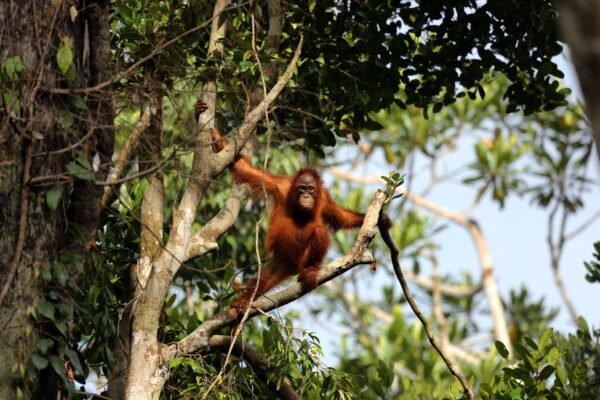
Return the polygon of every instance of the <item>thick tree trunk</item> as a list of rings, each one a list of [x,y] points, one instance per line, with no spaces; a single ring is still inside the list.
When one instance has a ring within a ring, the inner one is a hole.
[[[127,375],[131,373],[133,382],[130,386],[130,393],[134,393],[131,398],[159,398],[167,373],[158,380],[152,379],[152,385],[146,385],[140,375],[141,371],[145,372],[145,378],[152,377],[158,368],[160,359],[152,356],[152,362],[146,362],[146,349],[152,349],[149,353],[159,354],[159,345],[154,334],[148,336],[149,340],[138,340],[138,335],[134,336],[134,353],[132,353],[131,330],[132,313],[128,311],[123,316],[128,319],[123,322],[119,333],[120,341],[123,347],[117,350],[116,357],[119,373],[112,381],[109,393],[110,398],[120,399],[126,396]],[[164,202],[163,172],[159,170],[148,177],[148,185],[142,203],[141,213],[142,223],[140,256],[136,268],[131,271],[131,286],[130,291],[132,300],[142,296],[152,265],[161,252],[163,244]],[[149,104],[143,106],[151,112],[150,122],[147,131],[143,133],[140,139],[139,153],[140,163],[146,169],[158,165],[162,162],[161,156],[162,146],[162,99],[164,94],[161,82],[149,74],[147,80]],[[129,368],[130,362],[128,358],[131,353],[132,363],[136,363],[137,355],[143,355],[140,368],[134,367],[132,373]],[[154,382],[161,382],[155,386]]]
[[[560,14],[560,20],[565,39],[570,48],[573,62],[575,66],[586,105],[586,110],[592,126],[592,134],[594,138],[598,156],[600,157],[600,81],[597,76],[600,71],[600,50],[598,46],[600,39],[600,0],[557,0],[557,4]]]
[[[74,12],[84,9],[79,3],[35,1],[0,2],[0,59],[4,72],[11,68],[12,74],[0,82],[0,157],[0,361],[0,399],[14,399],[21,393],[24,398],[55,399],[62,384],[50,367],[40,371],[33,367],[31,357],[36,350],[36,342],[47,333],[46,328],[32,317],[32,313],[45,295],[39,278],[65,250],[79,252],[85,249],[85,244],[68,234],[75,231],[80,238],[92,238],[98,222],[97,189],[89,184],[83,185],[76,180],[66,178],[66,164],[72,161],[76,152],[81,151],[91,163],[95,153],[105,162],[112,153],[112,107],[105,94],[96,101],[81,97],[90,106],[83,116],[81,110],[73,107],[73,97],[48,93],[54,88],[86,86],[95,80],[102,80],[108,70],[104,64],[110,61],[108,43],[108,5],[98,8],[94,2],[86,4],[86,14]],[[62,43],[72,43],[74,78],[69,83],[57,66],[57,51]],[[55,210],[48,206],[47,193],[50,188],[62,190]],[[63,117],[70,113],[74,120],[86,120],[86,124],[71,124]],[[106,172],[101,168],[94,175],[95,180],[103,180]],[[76,270],[67,265],[71,279],[77,279]],[[84,48],[90,49],[89,58],[84,58]]]

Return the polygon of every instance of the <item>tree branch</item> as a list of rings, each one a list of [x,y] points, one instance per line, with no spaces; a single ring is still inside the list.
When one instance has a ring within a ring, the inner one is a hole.
[[[233,161],[234,157],[244,145],[256,127],[257,123],[263,116],[271,104],[283,89],[291,78],[296,68],[303,44],[303,37],[301,37],[290,63],[283,74],[265,97],[253,110],[249,112],[240,126],[235,133],[232,139],[224,149],[215,155],[218,161],[215,168],[217,168],[219,172]]]
[[[356,266],[362,264],[369,264],[373,263],[373,257],[367,248],[377,232],[377,222],[379,218],[379,213],[385,199],[383,192],[377,191],[367,209],[364,222],[358,233],[357,239],[351,251],[341,258],[322,267],[318,276],[318,284],[322,285]],[[170,360],[180,353],[187,354],[202,351],[208,346],[208,340],[213,333],[222,328],[238,321],[237,311],[227,310],[206,321],[183,339],[176,343],[164,346],[162,353],[164,360]],[[306,294],[301,284],[297,283],[277,293],[263,295],[252,303],[249,313],[250,318],[262,312],[266,312],[290,303]]]
[[[460,298],[465,298],[472,297],[478,293],[483,289],[483,284],[480,282],[473,286],[464,286],[448,284],[440,281],[439,287],[440,293],[445,296]],[[424,288],[433,291],[435,283],[432,279],[416,274],[411,271],[405,271],[405,275],[407,279]]]
[[[23,168],[23,177],[21,191],[18,234],[13,258],[9,267],[5,282],[0,293],[0,306],[1,306],[12,284],[12,282],[16,274],[23,250],[27,231],[27,222],[29,205],[30,178],[32,159],[32,155],[33,147],[30,143],[26,143],[26,153],[25,162]]]
[[[494,335],[496,339],[502,341],[505,345],[510,354],[512,354],[512,346],[508,332],[508,327],[495,275],[495,270],[489,249],[485,238],[480,227],[476,221],[461,214],[440,206],[426,199],[406,190],[399,188],[396,192],[404,194],[406,198],[421,207],[441,217],[449,220],[464,227],[472,237],[478,256],[481,269],[483,286],[488,302],[494,325]],[[379,183],[384,182],[378,177],[374,177],[360,178],[352,174],[346,172],[338,168],[329,168],[334,175],[355,181],[359,181],[365,183]]]
[[[111,186],[120,176],[129,157],[136,147],[143,132],[150,126],[151,114],[156,111],[156,105],[150,104],[150,100],[147,100],[143,107],[142,113],[138,122],[127,139],[125,143],[119,152],[116,163],[107,180],[99,208],[101,210],[107,205],[112,193],[117,189]]]
[[[439,342],[433,333],[429,324],[416,303],[412,295],[405,279],[400,265],[398,260],[399,252],[391,237],[388,229],[381,229],[382,238],[390,250],[391,255],[391,259],[395,273],[401,286],[405,296],[411,308],[422,324],[425,330],[427,336],[432,346],[442,358],[451,373],[459,382],[463,388],[463,391],[468,400],[475,398],[474,395],[459,367],[447,356],[441,347]]]

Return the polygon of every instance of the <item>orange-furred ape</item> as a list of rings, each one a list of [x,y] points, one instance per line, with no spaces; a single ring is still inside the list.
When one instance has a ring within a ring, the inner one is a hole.
[[[260,277],[251,279],[240,292],[240,297],[230,305],[241,313],[248,307],[249,300],[255,290],[257,298],[290,276],[298,274],[298,278],[307,292],[316,288],[319,269],[329,247],[329,229],[335,230],[361,227],[365,215],[339,206],[331,198],[318,172],[311,168],[303,168],[291,177],[274,175],[255,167],[245,158],[237,156],[229,168],[236,180],[247,183],[258,191],[265,190],[272,199],[272,211],[266,239],[266,250],[273,258],[261,272]],[[221,151],[227,143],[218,128],[213,129],[214,148],[216,152]],[[389,227],[392,223],[385,214],[379,222],[381,226]],[[196,107],[197,112],[203,112],[207,107],[199,101]]]

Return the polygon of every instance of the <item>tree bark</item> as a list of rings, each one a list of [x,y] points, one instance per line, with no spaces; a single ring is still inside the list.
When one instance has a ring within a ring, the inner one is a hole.
[[[86,13],[78,13],[83,9],[82,4],[35,0],[23,2],[0,2],[0,64],[17,63],[23,67],[16,69],[9,80],[3,80],[0,87],[3,100],[0,109],[0,239],[0,360],[0,399],[12,399],[22,394],[23,398],[55,399],[63,384],[50,367],[38,372],[30,362],[38,340],[47,334],[46,325],[32,318],[32,313],[45,294],[39,280],[41,273],[48,270],[64,251],[73,251],[87,255],[90,243],[76,238],[92,238],[98,223],[98,190],[90,183],[63,181],[68,165],[77,150],[91,159],[97,154],[104,161],[112,155],[112,106],[105,93],[88,101],[88,112],[72,107],[73,96],[48,96],[46,90],[53,87],[81,87],[102,79],[109,73],[108,2],[87,3]],[[68,81],[57,67],[57,48],[68,42],[74,56],[71,65],[75,72],[73,80]],[[62,191],[55,209],[51,209],[46,197],[49,189]],[[69,124],[63,117],[69,112],[77,122],[86,120],[86,124]],[[101,181],[105,176],[105,169],[99,168],[93,178]],[[77,279],[76,269],[67,265],[72,279]],[[89,35],[84,34],[86,24],[89,28]],[[88,58],[83,48],[91,50]],[[6,102],[9,95],[14,101]]]
[[[597,77],[600,70],[600,32],[600,0],[559,0],[556,2],[560,13],[560,20],[565,39],[570,48],[573,62],[579,79],[580,85],[586,104],[586,112],[590,119],[594,139],[598,156],[600,157],[600,82]]]

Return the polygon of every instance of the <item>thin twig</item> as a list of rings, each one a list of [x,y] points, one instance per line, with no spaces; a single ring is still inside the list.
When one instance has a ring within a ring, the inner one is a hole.
[[[429,257],[431,261],[432,275],[434,286],[432,291],[433,307],[433,313],[435,316],[438,324],[439,332],[441,339],[441,348],[447,351],[447,344],[450,342],[448,334],[447,323],[443,310],[441,287],[441,280],[439,274],[437,257],[433,250],[432,253]]]
[[[458,380],[462,387],[464,393],[469,400],[473,399],[474,395],[459,367],[448,357],[442,349],[437,339],[434,335],[429,324],[413,298],[404,276],[398,260],[399,255],[399,251],[395,245],[391,237],[388,229],[380,229],[381,237],[390,250],[394,271],[401,286],[405,296],[412,310],[421,322],[425,330],[427,336],[432,346],[439,354],[447,366],[452,375]]]
[[[558,238],[554,240],[554,231],[555,219],[561,207],[561,202],[557,201],[555,205],[552,209],[548,217],[548,226],[547,243],[551,258],[551,268],[555,282],[562,300],[566,307],[570,318],[573,324],[577,323],[578,315],[567,291],[560,272],[560,263],[566,239],[565,238],[566,223],[568,218],[568,211],[563,208],[559,226]]]
[[[169,157],[162,162],[152,167],[135,174],[125,177],[107,182],[105,181],[95,180],[94,184],[98,186],[110,186],[117,185],[141,178],[147,175],[151,174],[165,166],[169,162],[171,157]],[[44,186],[46,181],[60,181],[66,183],[72,182],[74,180],[71,174],[59,174],[55,175],[49,175],[33,177],[29,181],[31,185]]]
[[[566,234],[565,235],[565,241],[568,241],[572,239],[581,233],[588,228],[599,218],[600,218],[600,210],[598,210],[597,212],[590,217],[587,221],[583,223],[578,227],[574,229],[570,232]]]

